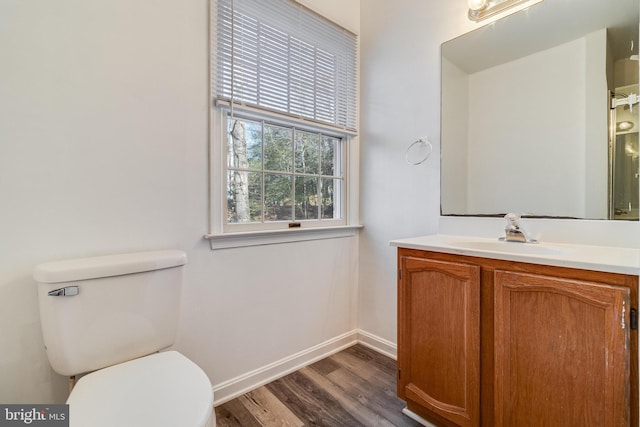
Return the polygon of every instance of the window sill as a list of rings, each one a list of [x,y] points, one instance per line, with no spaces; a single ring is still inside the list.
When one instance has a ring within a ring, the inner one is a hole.
[[[208,234],[204,235],[205,239],[209,240],[212,250],[276,244],[305,241],[350,237],[355,236],[362,225],[349,225],[345,226],[306,228],[261,231],[229,233],[221,234]]]

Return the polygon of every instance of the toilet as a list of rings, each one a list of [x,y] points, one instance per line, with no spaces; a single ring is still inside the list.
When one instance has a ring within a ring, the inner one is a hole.
[[[186,254],[178,249],[74,259],[46,263],[36,266],[34,277],[37,283],[42,333],[48,359],[56,373],[73,378],[82,375],[73,388],[67,400],[71,427],[214,427],[213,392],[209,378],[197,365],[177,351],[166,351],[174,342],[177,328],[182,280],[182,270],[187,261]]]

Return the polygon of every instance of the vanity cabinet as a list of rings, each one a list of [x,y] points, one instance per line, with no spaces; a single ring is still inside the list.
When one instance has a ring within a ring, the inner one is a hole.
[[[632,330],[632,308],[637,307],[637,276],[541,265],[399,248],[398,253],[398,394],[406,402],[409,410],[439,426],[489,427],[554,426],[638,426],[638,368],[637,331]]]

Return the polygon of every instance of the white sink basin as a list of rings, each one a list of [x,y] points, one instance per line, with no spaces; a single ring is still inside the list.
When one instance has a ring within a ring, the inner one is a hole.
[[[454,241],[450,243],[450,246],[475,250],[496,252],[522,254],[537,255],[560,255],[567,252],[565,250],[540,244],[530,243],[510,242],[495,240],[497,241],[484,241],[474,240],[462,241]]]

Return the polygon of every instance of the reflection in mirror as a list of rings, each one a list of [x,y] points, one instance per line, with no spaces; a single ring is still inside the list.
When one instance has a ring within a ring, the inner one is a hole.
[[[442,121],[441,210],[443,215],[502,215],[507,212],[543,217],[638,220],[638,214],[638,31],[638,0],[545,0],[526,9],[442,44]]]
[[[611,188],[610,219],[623,219],[638,220],[639,213],[638,209],[639,185],[638,173],[639,169],[638,158],[638,112],[640,108],[632,97],[638,93],[639,85],[637,84],[615,88],[612,106],[618,105],[611,110],[612,132],[614,136],[610,154],[611,162]]]

